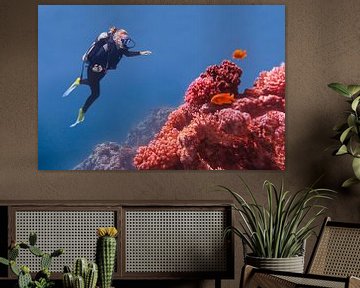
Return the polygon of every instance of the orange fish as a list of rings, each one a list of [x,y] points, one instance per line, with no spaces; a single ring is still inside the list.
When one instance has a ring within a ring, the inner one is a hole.
[[[246,50],[236,49],[233,53],[233,55],[232,55],[234,59],[245,59],[243,58],[247,57],[247,52]]]
[[[234,95],[229,93],[221,93],[214,95],[211,99],[211,103],[218,105],[228,104],[232,104],[235,100]]]

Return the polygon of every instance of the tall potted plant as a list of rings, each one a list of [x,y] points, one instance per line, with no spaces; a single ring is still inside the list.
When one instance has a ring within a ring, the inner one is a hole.
[[[243,180],[247,193],[251,197],[251,201],[247,201],[238,193],[224,186],[220,187],[230,193],[234,198],[237,203],[232,206],[240,216],[239,227],[232,226],[226,229],[226,233],[232,232],[242,240],[244,247],[251,251],[245,255],[245,263],[256,267],[274,270],[283,271],[298,272],[302,273],[304,268],[304,246],[305,242],[314,232],[316,219],[325,213],[326,207],[317,203],[321,199],[331,199],[334,191],[327,189],[304,188],[295,193],[290,193],[290,191],[285,191],[283,183],[279,189],[272,183],[266,179],[263,185],[267,195],[267,201],[266,206],[260,204],[247,184]]]
[[[336,137],[339,141],[339,145],[333,153],[333,155],[339,156],[346,155],[350,155],[352,158],[352,165],[354,176],[348,179],[343,182],[342,187],[348,187],[352,185],[360,183],[360,109],[359,105],[360,99],[360,85],[346,85],[339,83],[331,83],[327,86],[339,94],[345,97],[347,102],[351,105],[350,109],[346,111],[347,117],[346,121],[334,127],[333,130],[337,133]]]

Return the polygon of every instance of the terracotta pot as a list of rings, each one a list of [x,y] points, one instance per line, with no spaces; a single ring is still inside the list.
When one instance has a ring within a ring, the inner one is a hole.
[[[246,255],[245,259],[245,263],[252,266],[260,268],[278,271],[282,271],[302,273],[304,272],[304,256],[298,256],[286,258],[269,258],[257,257],[249,255]]]

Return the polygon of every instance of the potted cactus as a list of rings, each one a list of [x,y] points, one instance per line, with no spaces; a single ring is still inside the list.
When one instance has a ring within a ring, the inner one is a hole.
[[[116,239],[118,232],[115,227],[101,227],[97,229],[97,237],[98,235],[96,250],[96,260],[99,270],[99,288],[111,288],[112,277],[114,270],[116,255],[116,249],[117,243]]]
[[[97,281],[100,288],[111,288],[112,277],[114,270],[116,255],[116,248],[117,244],[116,237],[118,233],[117,229],[114,227],[101,227],[97,229],[97,236],[98,236],[96,248],[96,263],[88,263],[87,259],[83,258],[80,258],[75,261],[73,272],[71,271],[70,267],[66,266],[64,267],[63,280],[63,288],[96,288]]]
[[[63,288],[95,288],[97,283],[98,275],[98,269],[97,264],[92,262],[88,263],[87,259],[83,258],[78,258],[75,262],[73,271],[72,273],[70,267],[66,266],[64,267],[63,280]]]
[[[19,242],[21,243],[12,242],[9,249],[8,255],[8,259],[0,257],[0,263],[5,265],[10,266],[11,271],[18,277],[18,288],[48,288],[53,286],[54,284],[50,279],[51,274],[49,269],[53,258],[59,256],[63,254],[63,249],[58,249],[51,253],[46,253],[44,252],[36,246],[37,238],[36,233],[30,233],[29,239],[29,243]],[[31,276],[29,267],[25,265],[19,266],[16,262],[20,249],[24,249],[27,250],[34,255],[40,258],[40,263],[41,269],[35,276],[34,281]]]

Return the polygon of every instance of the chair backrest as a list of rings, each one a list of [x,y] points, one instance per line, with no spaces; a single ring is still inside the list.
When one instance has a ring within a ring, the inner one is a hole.
[[[307,269],[307,273],[322,275],[337,276],[353,276],[360,277],[360,223],[351,223],[333,222],[330,218],[326,218],[322,228],[312,256]]]

